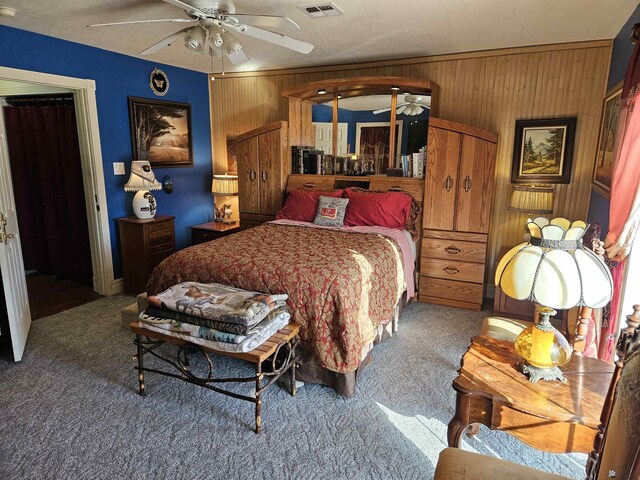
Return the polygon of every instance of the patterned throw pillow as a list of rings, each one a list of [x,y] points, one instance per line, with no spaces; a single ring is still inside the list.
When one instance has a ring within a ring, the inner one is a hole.
[[[349,199],[343,198],[338,198],[323,196],[319,197],[318,209],[313,223],[317,225],[323,226],[342,227]]]

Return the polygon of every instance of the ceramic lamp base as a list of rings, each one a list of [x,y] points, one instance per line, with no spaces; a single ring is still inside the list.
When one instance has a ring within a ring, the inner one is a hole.
[[[567,381],[562,372],[558,367],[544,368],[536,367],[527,363],[518,363],[516,366],[518,370],[526,376],[531,383],[536,383],[540,380],[551,381],[560,381],[565,384]]]
[[[156,213],[156,202],[153,196],[150,191],[146,190],[141,190],[136,193],[133,199],[133,211],[136,217],[140,219],[149,219],[154,217]]]

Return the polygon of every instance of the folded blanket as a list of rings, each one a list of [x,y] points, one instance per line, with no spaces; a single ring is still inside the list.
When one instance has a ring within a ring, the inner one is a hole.
[[[157,307],[149,306],[145,311],[149,316],[175,320],[180,322],[203,326],[224,332],[240,335],[251,335],[255,330],[255,326],[249,326],[233,323],[222,322],[214,320],[210,320],[180,312]]]
[[[246,353],[258,347],[267,340],[279,330],[287,325],[290,320],[290,313],[284,309],[279,309],[272,312],[269,317],[262,322],[255,333],[245,337],[245,339],[239,343],[231,343],[210,339],[211,329],[189,325],[183,323],[176,329],[168,329],[162,324],[148,323],[148,320],[143,320],[144,312],[140,316],[139,326],[146,329],[188,341],[192,343],[200,345],[221,351],[235,353]]]
[[[148,298],[148,305],[167,309],[206,319],[249,326],[255,325],[261,321],[274,309],[285,305],[288,296],[284,294],[267,294],[243,290],[218,283],[183,282],[173,286],[158,295],[153,295]]]
[[[139,316],[140,321],[164,330],[176,332],[191,336],[205,338],[216,341],[234,344],[238,344],[245,340],[248,336],[235,334],[187,323],[183,323],[169,318],[159,317],[150,315],[146,312],[142,312]]]

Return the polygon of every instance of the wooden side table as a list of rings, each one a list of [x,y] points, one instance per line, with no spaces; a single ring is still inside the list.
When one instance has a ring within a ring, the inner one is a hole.
[[[580,452],[591,453],[600,420],[600,415],[615,366],[599,360],[573,354],[570,363],[561,368],[567,379],[567,383],[541,381],[535,384],[528,381],[526,377],[517,371],[515,365],[521,360],[515,351],[512,343],[482,335],[473,338],[470,347],[461,360],[461,366],[452,386],[457,393],[455,414],[448,426],[448,443],[450,447],[459,447],[462,433],[468,428],[470,435],[476,434],[480,423],[494,430],[504,430],[532,447],[554,453]]]
[[[139,219],[135,217],[118,218],[120,244],[123,272],[124,288],[125,292],[136,294],[146,291],[147,282],[154,268],[163,260],[175,251],[174,217],[166,215],[157,215],[152,219]]]
[[[189,227],[191,230],[191,241],[192,245],[195,245],[206,242],[232,234],[240,231],[240,223],[238,222],[231,223],[213,222],[209,222]]]

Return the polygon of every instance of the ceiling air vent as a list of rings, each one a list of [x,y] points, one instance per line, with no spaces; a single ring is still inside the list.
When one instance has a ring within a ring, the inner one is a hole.
[[[328,3],[316,4],[314,5],[298,7],[308,15],[315,18],[344,15],[344,12],[338,8],[335,4],[330,2]]]

